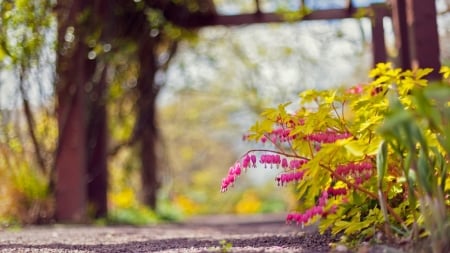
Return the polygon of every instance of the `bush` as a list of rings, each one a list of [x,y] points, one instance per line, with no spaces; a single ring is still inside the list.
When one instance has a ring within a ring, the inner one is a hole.
[[[450,183],[448,175],[448,168],[450,145],[449,108],[450,88],[448,83],[428,85],[427,75],[432,69],[401,70],[388,64],[378,64],[370,73],[372,82],[351,87],[326,90],[308,90],[301,93],[299,108],[294,111],[288,110],[290,103],[283,104],[262,113],[261,119],[252,126],[246,138],[273,147],[250,150],[230,168],[228,175],[222,180],[222,191],[228,190],[244,170],[262,166],[281,169],[276,180],[280,186],[294,183],[299,202],[298,209],[287,215],[286,221],[304,226],[319,221],[319,228],[322,232],[330,228],[333,234],[342,233],[351,237],[370,238],[379,230],[391,239],[397,236],[411,236],[415,238],[428,234],[438,246],[433,246],[436,253],[448,249],[449,219],[449,199]],[[444,66],[441,71],[447,79],[450,74],[450,69]]]

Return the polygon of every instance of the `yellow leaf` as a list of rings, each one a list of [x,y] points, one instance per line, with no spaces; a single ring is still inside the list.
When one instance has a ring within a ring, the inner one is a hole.
[[[324,102],[328,104],[330,104],[334,102],[335,102],[336,95],[336,91],[334,91],[332,92],[326,96],[324,98]]]
[[[5,57],[6,55],[3,49],[0,47],[0,61],[2,61]]]
[[[372,155],[376,155],[377,151],[381,141],[380,138],[375,137],[371,140],[370,144],[366,145],[364,154],[371,156]]]
[[[450,67],[448,66],[442,66],[440,70],[440,72],[446,80],[447,79],[450,77]]]
[[[385,83],[389,81],[390,80],[392,79],[388,76],[380,76],[380,77],[376,79],[373,83],[375,85],[380,85]]]
[[[363,156],[364,154],[364,146],[363,146],[359,143],[356,141],[351,141],[344,146],[346,150],[354,156],[359,157]]]
[[[300,93],[299,95],[301,99],[301,103],[303,104],[308,103],[313,101],[318,97],[319,93],[317,90],[311,89],[312,90],[307,90]]]
[[[370,77],[372,78],[385,73],[390,69],[392,69],[392,65],[389,61],[388,63],[378,63],[376,66],[376,68],[370,71],[369,76]]]
[[[422,69],[417,69],[415,70],[415,74],[416,80],[422,79],[425,76],[431,73],[434,70],[431,68],[422,68],[424,69],[420,68]]]

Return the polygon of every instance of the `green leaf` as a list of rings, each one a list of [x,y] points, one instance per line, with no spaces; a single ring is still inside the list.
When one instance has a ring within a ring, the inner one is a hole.
[[[376,158],[376,162],[378,178],[378,186],[380,189],[382,185],[382,181],[384,177],[385,173],[387,169],[387,143],[383,141],[382,141],[379,146],[379,147]]]
[[[430,196],[434,195],[433,194],[433,188],[432,186],[434,182],[432,172],[432,168],[430,168],[430,164],[428,163],[427,156],[423,150],[421,149],[419,153],[418,162],[417,166],[418,180],[422,189],[423,190]]]

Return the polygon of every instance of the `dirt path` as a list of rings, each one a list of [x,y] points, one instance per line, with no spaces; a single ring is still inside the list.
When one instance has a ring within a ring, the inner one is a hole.
[[[300,227],[284,225],[284,216],[276,215],[260,216],[243,217],[233,216],[218,216],[194,218],[184,223],[176,224],[169,224],[140,227],[121,226],[115,227],[98,227],[58,225],[39,227],[31,227],[15,230],[6,230],[0,231],[0,252],[329,252],[330,237],[320,235],[311,229],[302,230]]]

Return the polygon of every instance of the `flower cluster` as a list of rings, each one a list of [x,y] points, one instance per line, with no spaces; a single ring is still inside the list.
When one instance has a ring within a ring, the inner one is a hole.
[[[327,192],[329,196],[333,196],[335,197],[341,195],[346,195],[347,193],[347,188],[343,187],[341,188],[337,188],[329,187],[327,190]]]
[[[242,160],[242,167],[245,169],[249,168],[250,166],[255,167],[256,167],[256,156],[252,154],[253,155],[247,154]]]
[[[370,172],[371,173],[367,173],[359,175],[354,177],[354,182],[356,185],[360,185],[367,181],[368,180],[372,177],[372,173]]]
[[[293,159],[289,161],[288,160],[287,158],[283,158],[278,154],[264,154],[260,156],[259,162],[260,164],[269,165],[270,165],[272,169],[272,165],[276,165],[277,168],[279,168],[280,164],[283,169],[298,169],[302,167],[308,161],[305,159]]]
[[[230,168],[226,177],[222,179],[221,190],[223,192],[227,191],[229,187],[234,185],[235,180],[241,175],[243,169],[244,171],[247,169],[251,167],[256,167],[256,156],[252,154],[247,154],[242,160],[241,162],[237,162],[231,167]]]
[[[292,172],[287,172],[279,175],[276,179],[277,180],[279,187],[293,181],[298,181],[302,179],[304,175],[305,171],[298,171],[302,166],[309,161],[305,159],[295,159],[289,160],[285,157],[280,156],[282,155],[271,153],[266,153],[261,155],[258,161],[256,155],[248,153],[241,160],[237,162],[230,168],[226,177],[222,179],[221,190],[223,192],[227,191],[229,187],[233,186],[234,183],[241,173],[251,167],[256,167],[256,163],[258,162],[266,167],[269,165],[272,169],[274,165],[276,168],[280,168],[280,165],[284,170]]]
[[[260,163],[265,165],[267,164],[272,166],[273,165],[277,165],[277,168],[282,162],[282,160],[280,155],[276,154],[264,154],[260,156],[260,160],[259,161]],[[283,164],[285,159],[285,157],[283,160]]]
[[[373,164],[369,161],[363,161],[365,162],[354,163],[354,162],[342,165],[337,166],[336,171],[335,169],[336,174],[346,178],[349,177],[355,178],[354,179],[355,184],[361,184],[368,180],[372,176],[373,172]]]
[[[298,182],[299,181],[303,179],[305,171],[296,171],[298,172],[293,172],[285,173],[281,174],[276,177],[276,180],[278,184],[278,186],[283,186],[288,183],[294,181]]]
[[[333,143],[337,141],[337,140],[350,138],[352,136],[351,134],[347,132],[341,133],[329,130],[322,132],[318,132],[310,134],[304,137],[306,141],[313,141],[319,143]]]
[[[298,169],[302,167],[303,165],[307,163],[307,160],[305,159],[294,159],[289,162],[289,168],[292,169]]]
[[[262,137],[261,138],[261,142],[263,143],[267,142],[268,138],[272,143],[275,143],[280,142],[278,143],[287,142],[292,140],[296,137],[290,135],[290,129],[280,127],[271,131],[269,134]]]
[[[242,171],[240,163],[236,163],[234,166],[230,167],[229,171],[227,176],[222,180],[221,191],[224,192],[231,186],[233,185],[236,179],[236,178],[240,176]]]
[[[286,218],[286,221],[288,224],[295,223],[298,225],[302,225],[302,226],[307,223],[313,218],[316,216],[320,216],[322,217],[335,212],[337,207],[334,205],[328,210],[326,212],[325,207],[328,201],[329,195],[327,191],[323,191],[321,195],[318,200],[316,205],[306,210],[305,212],[301,213],[296,212],[288,214]]]
[[[368,161],[363,161],[365,162],[355,163],[353,162],[337,166],[335,172],[340,175],[345,177],[349,175],[354,175],[363,174],[363,173],[368,171],[372,171],[373,167],[372,163]]]

